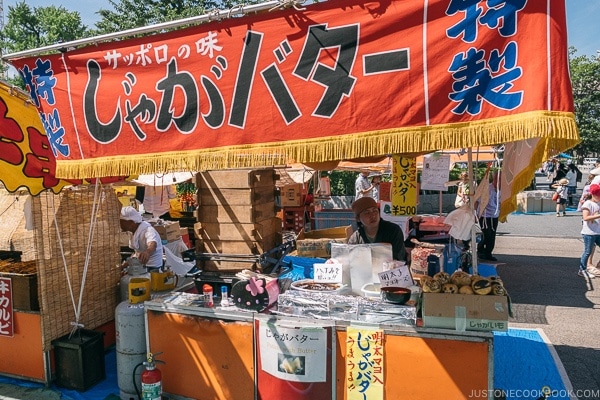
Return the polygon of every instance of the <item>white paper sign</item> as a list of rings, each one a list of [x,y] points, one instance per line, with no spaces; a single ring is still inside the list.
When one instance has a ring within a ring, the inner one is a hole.
[[[420,188],[423,190],[447,191],[448,189],[445,184],[449,180],[450,160],[450,155],[427,155],[424,157]]]
[[[313,268],[314,282],[323,283],[342,283],[343,273],[343,268],[342,264],[336,263],[314,263]]]
[[[281,326],[260,321],[259,329],[260,351],[261,366],[264,371],[282,380],[300,382],[326,382],[327,350],[327,332],[325,327],[300,327],[294,328]]]
[[[406,288],[414,285],[414,282],[410,273],[409,268],[406,264],[397,268],[386,271],[379,273],[380,287],[402,287]]]

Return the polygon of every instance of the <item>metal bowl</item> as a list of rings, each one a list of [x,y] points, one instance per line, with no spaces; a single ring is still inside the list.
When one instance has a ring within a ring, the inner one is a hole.
[[[387,302],[401,305],[406,303],[410,299],[411,295],[411,290],[407,288],[397,287],[383,287],[380,289],[381,293],[381,299]]]

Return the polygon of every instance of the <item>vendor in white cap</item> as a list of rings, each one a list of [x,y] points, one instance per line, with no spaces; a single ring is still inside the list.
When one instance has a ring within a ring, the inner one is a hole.
[[[380,218],[379,209],[374,199],[370,197],[363,197],[352,203],[352,208],[358,223],[358,229],[350,236],[348,244],[388,243],[392,244],[393,259],[401,261],[405,261],[405,250],[403,233],[399,225]]]
[[[129,241],[129,247],[135,251],[135,255],[143,265],[149,268],[161,268],[163,264],[163,251],[161,239],[159,233],[147,222],[142,220],[141,214],[134,208],[130,206],[126,206],[121,209],[120,222],[120,226],[122,231],[131,233]]]

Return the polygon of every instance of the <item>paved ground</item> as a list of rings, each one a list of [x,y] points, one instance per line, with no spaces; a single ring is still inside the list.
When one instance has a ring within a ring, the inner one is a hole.
[[[512,214],[505,223],[499,225],[495,254],[498,259],[498,272],[511,296],[514,304],[514,317],[510,322],[510,327],[541,328],[552,343],[565,368],[575,393],[580,400],[600,399],[600,277],[589,280],[577,276],[579,260],[583,246],[580,234],[581,224],[581,214],[571,209],[565,217],[556,217],[554,212],[535,214]],[[600,261],[600,251],[594,259]],[[538,183],[545,183],[545,179],[539,178]]]

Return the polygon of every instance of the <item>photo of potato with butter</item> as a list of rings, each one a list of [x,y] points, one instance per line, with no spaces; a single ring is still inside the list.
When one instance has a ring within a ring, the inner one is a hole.
[[[300,375],[305,375],[305,356],[297,356],[279,353],[278,358],[278,371],[289,374]]]

